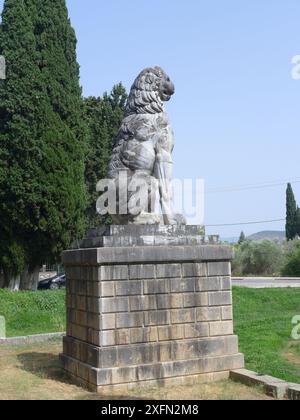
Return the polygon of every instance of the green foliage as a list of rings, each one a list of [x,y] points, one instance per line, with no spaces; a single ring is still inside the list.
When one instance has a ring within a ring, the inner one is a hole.
[[[61,332],[65,331],[66,326],[65,307],[65,290],[52,291],[24,292],[15,293],[7,290],[0,290],[0,315],[5,317],[6,323],[7,336],[12,337],[44,333]]]
[[[243,244],[241,243],[245,242],[246,238],[245,233],[242,231],[239,238],[238,244]]]
[[[26,263],[25,260],[26,257],[24,253],[24,249],[18,243],[14,242],[7,242],[5,249],[2,252],[0,248],[0,266],[5,268],[6,273],[8,273],[13,276],[17,276],[24,268]]]
[[[289,183],[287,187],[286,196],[286,236],[287,240],[293,240],[295,237],[297,233],[297,206],[293,190],[291,184]]]
[[[296,216],[296,232],[299,237],[300,237],[300,209],[298,206]]]
[[[8,247],[15,243],[25,256],[26,263],[32,269],[46,261],[52,262],[58,259],[62,250],[69,246],[73,239],[82,235],[85,223],[84,213],[86,199],[84,177],[84,162],[86,134],[82,116],[83,110],[79,77],[79,69],[76,59],[76,37],[69,20],[65,0],[5,0],[0,29],[0,54],[6,56],[7,68],[7,79],[0,82],[0,213],[1,225],[0,248],[3,252],[2,265],[8,263],[14,266],[14,271],[20,271],[19,263],[15,265]]]
[[[107,177],[108,166],[113,147],[113,143],[121,124],[124,115],[127,96],[126,91],[122,84],[115,85],[110,94],[105,93],[103,98],[89,97],[84,100],[85,110],[85,118],[88,128],[88,149],[86,159],[85,177],[88,191],[88,204],[87,213],[89,226],[93,227],[101,224],[106,221],[96,215],[96,203],[98,196],[96,190],[96,186],[99,181]]]
[[[272,275],[278,273],[282,266],[284,259],[284,253],[281,245],[271,241],[265,240],[260,242],[250,241],[245,241],[235,248],[235,257],[233,263],[233,272],[238,275]]]
[[[282,275],[285,276],[292,276],[300,277],[300,244],[297,240],[297,243],[293,250],[287,255],[286,261],[281,271]]]

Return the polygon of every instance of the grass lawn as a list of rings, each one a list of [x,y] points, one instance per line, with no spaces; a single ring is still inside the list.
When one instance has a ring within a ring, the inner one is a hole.
[[[234,309],[235,333],[239,336],[240,344],[240,351],[244,353],[246,361],[246,367],[261,374],[267,374],[292,382],[300,383],[300,341],[292,341],[291,336],[293,327],[292,320],[295,315],[300,315],[300,289],[254,289],[234,288]]]
[[[292,319],[295,315],[300,315],[300,289],[254,289],[234,288],[234,307],[235,333],[240,337],[240,351],[245,354],[247,368],[263,374],[267,374],[293,382],[300,383],[300,342],[291,341]],[[14,336],[53,332],[60,332],[65,330],[65,294],[64,290],[32,293],[30,292],[16,293],[0,290],[0,315],[5,316],[7,323],[7,336]]]
[[[12,292],[0,289],[0,315],[4,316],[6,320],[6,331],[7,337],[21,336],[44,333],[61,332],[65,331],[66,327],[65,294],[65,290],[51,291],[27,292]]]
[[[6,347],[0,346],[0,400],[120,400],[124,399],[135,400],[139,399],[146,400],[217,400],[266,400],[270,399],[263,394],[259,388],[251,388],[229,381],[225,381],[220,383],[189,386],[168,387],[164,388],[154,386],[119,392],[98,394],[90,393],[79,387],[72,384],[62,370],[58,356],[61,351],[61,341],[53,340],[46,343],[16,347]]]

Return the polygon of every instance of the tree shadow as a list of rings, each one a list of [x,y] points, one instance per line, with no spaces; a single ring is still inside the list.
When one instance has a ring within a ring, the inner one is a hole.
[[[35,375],[42,379],[48,379],[58,381],[67,384],[72,384],[66,373],[62,368],[62,364],[58,356],[54,354],[48,353],[44,353],[32,352],[30,353],[23,353],[18,355],[18,360],[21,364],[20,368]]]
[[[47,353],[29,352],[31,353],[22,353],[17,356],[18,360],[21,364],[20,369],[21,369],[34,375],[41,379],[46,379],[56,381],[66,385],[76,386],[78,388],[88,392],[84,387],[74,384],[68,375],[63,369],[62,364],[57,354]],[[79,397],[75,399],[98,400],[135,400],[142,400],[142,398],[125,395],[103,395],[91,392],[82,398]]]

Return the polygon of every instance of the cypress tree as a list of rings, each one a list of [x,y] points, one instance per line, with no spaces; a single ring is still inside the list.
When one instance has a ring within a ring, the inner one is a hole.
[[[238,244],[241,244],[246,241],[246,237],[244,232],[242,231],[239,238]]]
[[[298,207],[297,206],[296,221],[296,233],[300,238],[300,208]]]
[[[6,58],[6,80],[0,80],[0,218],[1,222],[0,231],[0,247],[1,259],[0,263],[5,273],[5,287],[18,288],[20,281],[19,274],[24,269],[27,250],[27,245],[23,235],[28,227],[28,216],[34,212],[31,202],[38,186],[35,182],[30,186],[35,165],[33,160],[37,152],[35,139],[37,135],[37,125],[35,119],[36,110],[39,105],[39,97],[42,87],[39,72],[35,65],[36,57],[36,45],[32,23],[28,15],[24,1],[5,0],[0,29],[0,54]]]
[[[297,220],[297,206],[293,190],[291,185],[290,182],[287,186],[286,197],[286,236],[287,240],[293,240],[295,237],[297,233],[296,218]]]
[[[7,61],[7,78],[0,86],[0,142],[1,146],[0,181],[1,200],[0,207],[0,216],[4,226],[9,226],[5,236],[11,238],[10,243],[19,245],[10,247],[23,254],[26,265],[26,269],[21,278],[21,289],[35,289],[37,285],[37,272],[43,262],[53,262],[58,260],[62,251],[77,237],[81,235],[84,227],[85,194],[84,175],[85,130],[82,120],[82,101],[79,83],[79,69],[76,59],[76,37],[69,20],[65,0],[5,0],[0,36],[1,54],[5,56]],[[15,269],[20,274],[20,266]]]
[[[88,202],[87,215],[89,226],[92,227],[98,226],[104,223],[108,223],[110,219],[99,217],[96,213],[96,203],[98,196],[96,192],[96,186],[99,181],[107,177],[108,166],[113,147],[113,143],[118,131],[124,115],[127,98],[126,90],[121,84],[114,86],[110,94],[105,93],[102,97],[90,97],[85,99],[85,117],[88,128],[88,152],[86,158],[86,164],[85,175],[88,192]]]

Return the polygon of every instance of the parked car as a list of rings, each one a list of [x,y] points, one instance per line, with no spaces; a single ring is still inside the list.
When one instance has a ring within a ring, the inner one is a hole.
[[[38,289],[41,290],[56,290],[62,288],[66,286],[66,275],[64,274],[60,275],[59,275],[46,279],[44,279],[39,282]]]

